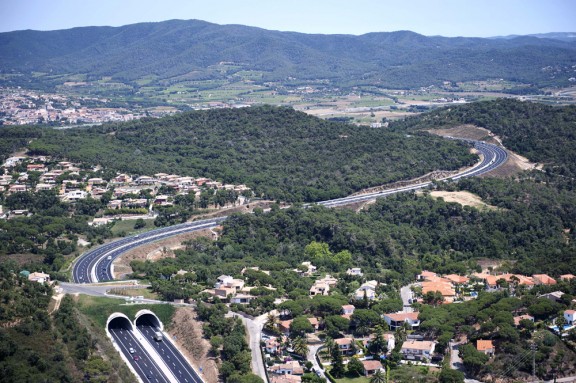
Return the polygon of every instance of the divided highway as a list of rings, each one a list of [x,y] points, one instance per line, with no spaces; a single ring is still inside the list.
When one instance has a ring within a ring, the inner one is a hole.
[[[204,383],[201,379],[175,346],[168,337],[164,337],[162,341],[159,342],[154,340],[154,333],[162,330],[155,326],[149,321],[145,319],[138,319],[137,324],[137,330],[142,334],[144,338],[156,351],[164,361],[167,366],[180,383]]]
[[[131,366],[143,382],[166,383],[170,383],[170,381],[160,369],[155,361],[150,356],[140,343],[132,330],[120,325],[109,327],[109,331],[116,343],[119,347],[122,353],[129,362]]]
[[[93,283],[113,280],[112,269],[112,261],[126,251],[142,245],[180,234],[217,226],[228,218],[226,216],[212,219],[201,220],[157,229],[138,235],[128,237],[106,244],[82,254],[73,267],[73,283]],[[470,141],[482,155],[482,161],[473,167],[446,179],[447,180],[456,180],[463,178],[477,176],[489,172],[502,165],[507,159],[507,151],[497,146],[478,141]],[[378,197],[382,197],[397,193],[422,189],[430,186],[433,182],[424,182],[419,184],[393,189],[318,202],[317,204],[329,207],[343,206],[348,204],[370,200]]]

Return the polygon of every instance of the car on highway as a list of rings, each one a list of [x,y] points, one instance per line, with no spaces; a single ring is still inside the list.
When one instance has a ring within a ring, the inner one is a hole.
[[[134,348],[130,347],[129,350],[130,354],[134,354],[135,352]]]
[[[107,256],[107,260],[111,260],[113,258],[110,256],[111,255]]]
[[[137,361],[141,358],[137,355],[134,355],[133,357],[134,361]]]

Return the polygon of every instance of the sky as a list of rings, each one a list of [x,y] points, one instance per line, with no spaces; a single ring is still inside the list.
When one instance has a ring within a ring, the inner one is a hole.
[[[85,26],[118,26],[143,22],[155,22],[173,19],[196,19],[221,24],[240,24],[274,30],[329,34],[353,34],[358,35],[370,32],[384,32],[408,30],[429,36],[437,35],[446,36],[485,37],[554,32],[576,32],[576,0],[338,0],[0,0],[0,32],[29,29],[38,30],[54,30]]]

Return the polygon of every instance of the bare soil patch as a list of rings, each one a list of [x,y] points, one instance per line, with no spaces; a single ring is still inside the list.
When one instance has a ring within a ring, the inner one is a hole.
[[[218,382],[218,365],[214,357],[209,355],[209,351],[211,347],[209,341],[203,338],[202,326],[202,322],[198,321],[196,312],[191,307],[179,307],[174,315],[169,333],[180,350],[194,366],[198,373],[202,367],[201,377],[208,383],[214,383]]]
[[[143,245],[126,252],[114,261],[114,279],[120,279],[133,272],[129,262],[136,260],[148,260],[155,261],[159,259],[168,257],[175,258],[174,250],[183,248],[182,243],[199,237],[207,237],[212,238],[213,234],[210,229],[204,229],[198,231],[182,234],[159,241]]]
[[[458,138],[463,138],[483,141],[503,147],[501,139],[487,129],[473,125],[463,125],[444,129],[437,129],[429,130],[430,133],[445,136],[450,136]],[[535,163],[531,163],[528,159],[507,149],[506,150],[509,156],[507,161],[503,165],[496,169],[481,176],[487,176],[505,178],[526,170],[538,169],[542,166]]]
[[[472,193],[465,191],[452,192],[444,191],[433,191],[429,194],[433,197],[438,198],[443,198],[447,202],[455,202],[460,204],[464,206],[470,206],[481,209],[493,210],[497,210],[497,207],[487,204],[478,196]]]

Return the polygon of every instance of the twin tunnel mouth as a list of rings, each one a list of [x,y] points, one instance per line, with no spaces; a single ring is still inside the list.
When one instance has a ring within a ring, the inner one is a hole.
[[[146,309],[140,311],[136,313],[134,322],[131,321],[129,317],[125,314],[117,312],[110,315],[107,322],[107,330],[126,330],[131,331],[135,330],[135,328],[143,326],[149,326],[160,329],[160,331],[163,331],[164,327],[162,323],[158,317],[151,311]]]

